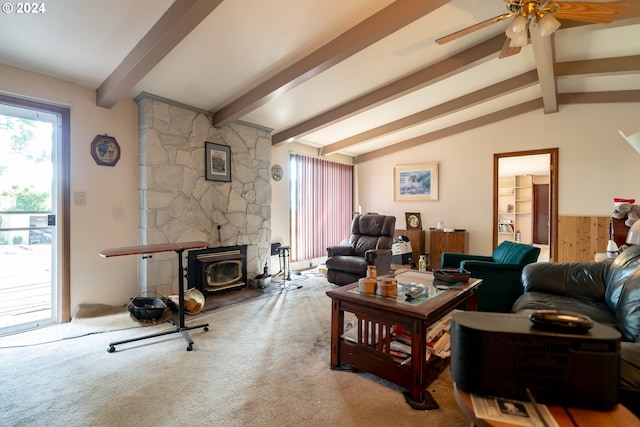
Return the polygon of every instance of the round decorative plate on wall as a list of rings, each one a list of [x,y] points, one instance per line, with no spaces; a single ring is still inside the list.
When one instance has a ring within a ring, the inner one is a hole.
[[[91,143],[91,154],[97,164],[107,166],[115,166],[120,158],[120,147],[115,138],[107,135],[97,135]]]
[[[271,173],[273,181],[279,181],[282,179],[283,175],[283,170],[281,166],[279,165],[273,165],[271,169]]]

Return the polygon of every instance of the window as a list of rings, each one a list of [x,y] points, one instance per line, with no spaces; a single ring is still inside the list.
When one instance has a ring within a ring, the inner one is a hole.
[[[353,209],[353,166],[297,154],[291,154],[290,159],[291,229],[291,261],[301,261],[326,256],[326,247],[336,245],[349,236]]]

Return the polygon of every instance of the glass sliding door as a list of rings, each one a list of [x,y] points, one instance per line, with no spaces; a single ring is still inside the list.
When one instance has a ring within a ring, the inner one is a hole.
[[[62,125],[60,115],[52,112],[5,103],[0,99],[0,302],[0,334],[12,333],[55,323],[59,320],[60,285],[58,267],[58,185],[57,166]]]

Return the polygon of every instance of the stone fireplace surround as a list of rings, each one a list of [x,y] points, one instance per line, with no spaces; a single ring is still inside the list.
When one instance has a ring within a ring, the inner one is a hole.
[[[271,185],[270,181],[271,145],[271,130],[237,122],[220,128],[213,127],[209,113],[143,93],[136,99],[139,109],[139,244],[146,244],[201,240],[209,242],[212,247],[247,245],[246,265],[248,279],[259,275],[270,250],[271,226]],[[177,293],[177,274],[175,253],[159,253],[150,258],[140,258],[138,286],[140,294],[153,295],[168,295]],[[231,182],[206,181],[205,176],[205,142],[213,142],[231,147]]]

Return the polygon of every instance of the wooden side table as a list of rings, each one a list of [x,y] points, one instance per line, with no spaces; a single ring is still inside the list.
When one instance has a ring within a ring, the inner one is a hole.
[[[607,253],[608,252],[604,252],[602,253],[596,253],[594,257],[594,261],[597,262],[599,262],[607,260],[614,260],[617,255],[617,254],[612,256]]]
[[[546,405],[550,412],[560,427],[640,427],[640,421],[634,414],[621,404],[618,404],[612,411],[601,411],[579,408],[567,408],[559,406]],[[460,389],[454,384],[454,396],[458,405],[462,411],[471,421],[471,427],[512,427],[515,425],[492,420],[476,418],[470,394]]]

